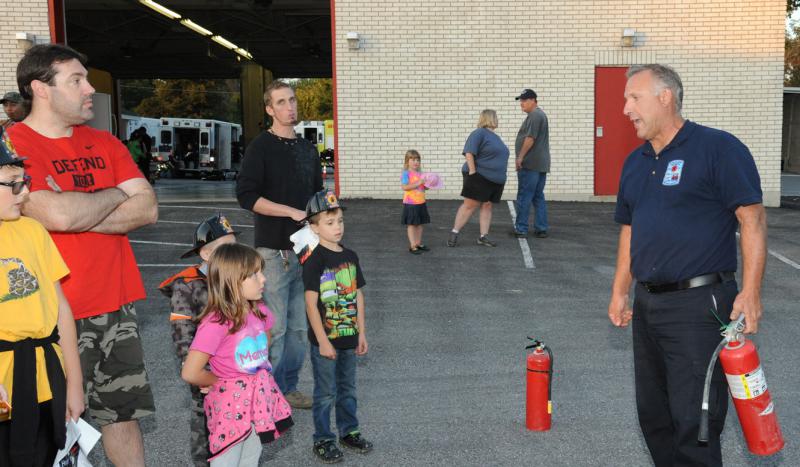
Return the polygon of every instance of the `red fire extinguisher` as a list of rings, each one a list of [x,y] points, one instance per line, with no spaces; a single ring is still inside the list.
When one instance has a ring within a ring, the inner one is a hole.
[[[533,342],[525,348],[534,350],[527,355],[526,423],[527,430],[546,431],[551,428],[552,399],[553,356],[550,349],[541,341],[528,337]]]
[[[751,340],[745,338],[742,333],[744,329],[744,314],[735,321],[730,323],[723,333],[723,338],[713,355],[707,371],[703,399],[700,430],[698,441],[708,442],[708,403],[710,382],[717,356],[719,356],[748,448],[753,454],[765,456],[775,454],[784,447],[784,441],[759,357],[755,346]]]

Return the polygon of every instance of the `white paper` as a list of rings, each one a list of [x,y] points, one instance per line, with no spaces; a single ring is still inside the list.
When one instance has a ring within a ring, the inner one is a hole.
[[[55,457],[53,467],[61,467],[64,465],[78,467],[93,467],[88,460],[88,455],[102,435],[84,420],[79,418],[77,422],[71,420],[66,423],[66,440],[64,449],[58,451]],[[79,448],[76,456],[73,457],[73,461],[78,465],[71,463],[69,458],[70,450],[77,442]]]
[[[293,249],[297,256],[301,264],[303,264],[310,254],[319,243],[319,237],[314,233],[309,224],[306,224],[305,226],[290,236],[290,240],[294,244]]]

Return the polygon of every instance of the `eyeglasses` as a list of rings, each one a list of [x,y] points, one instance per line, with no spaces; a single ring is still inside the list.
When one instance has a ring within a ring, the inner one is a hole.
[[[0,185],[5,186],[11,187],[13,195],[17,195],[21,193],[24,187],[30,189],[31,183],[31,176],[25,175],[21,181],[9,182],[0,182]]]

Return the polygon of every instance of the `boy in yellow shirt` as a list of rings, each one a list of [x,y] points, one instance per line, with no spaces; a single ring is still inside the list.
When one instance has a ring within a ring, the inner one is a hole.
[[[21,216],[20,208],[29,193],[30,180],[24,173],[23,158],[18,157],[7,135],[0,128],[0,243],[0,389],[0,407],[5,408],[0,415],[0,465],[52,466],[57,451],[65,445],[65,422],[68,417],[76,421],[84,409],[84,396],[74,320],[59,281],[70,273],[45,228],[33,219]]]

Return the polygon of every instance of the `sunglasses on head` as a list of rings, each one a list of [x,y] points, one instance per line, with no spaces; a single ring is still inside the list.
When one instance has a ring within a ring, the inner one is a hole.
[[[24,187],[30,188],[31,184],[31,177],[27,175],[24,175],[22,180],[13,182],[0,182],[0,185],[5,186],[11,187],[13,195],[17,195],[21,193]]]

